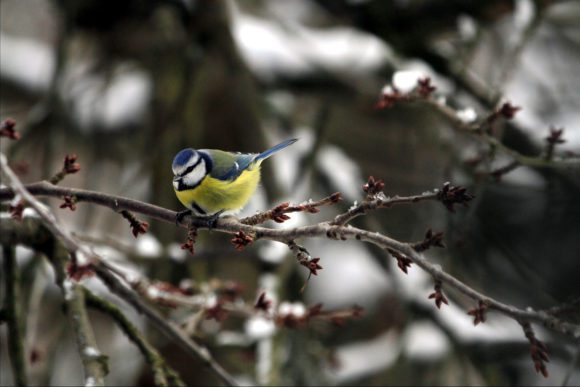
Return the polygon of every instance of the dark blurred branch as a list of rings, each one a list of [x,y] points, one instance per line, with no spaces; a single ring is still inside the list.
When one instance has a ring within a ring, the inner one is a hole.
[[[554,147],[564,142],[563,136],[563,129],[550,128],[550,135],[546,138],[547,150],[543,152],[539,151],[529,156],[524,154],[509,146],[496,137],[495,130],[499,123],[504,125],[512,123],[514,117],[521,108],[507,102],[495,107],[483,118],[477,119],[476,111],[472,111],[473,117],[462,117],[461,112],[449,106],[444,102],[440,100],[433,95],[436,88],[431,82],[430,78],[426,77],[418,80],[417,84],[414,89],[408,92],[400,92],[395,86],[387,85],[383,90],[375,107],[379,109],[390,108],[399,103],[410,103],[417,102],[426,104],[434,109],[451,122],[454,130],[467,135],[487,145],[489,149],[490,156],[486,157],[490,162],[497,150],[513,160],[508,165],[498,170],[489,171],[496,179],[520,166],[528,166],[541,171],[548,168],[562,177],[573,186],[580,187],[575,177],[571,175],[580,173],[580,158],[576,155],[567,155],[554,157]]]
[[[125,315],[116,305],[97,296],[87,289],[83,288],[87,305],[108,315],[114,320],[125,334],[138,348],[151,368],[156,386],[185,386],[185,384],[174,370],[166,364],[165,360],[153,346],[149,343],[138,329]]]
[[[27,384],[25,347],[22,332],[22,317],[20,311],[21,302],[20,297],[20,278],[16,263],[15,251],[14,246],[4,245],[2,249],[3,255],[3,268],[5,279],[5,296],[3,310],[3,318],[6,322],[8,326],[8,334],[7,338],[14,381],[16,386],[26,386]]]
[[[514,12],[514,0],[467,1],[463,0],[408,2],[374,1],[352,3],[345,0],[314,0],[321,6],[340,19],[350,21],[354,26],[372,33],[387,42],[399,53],[408,58],[418,58],[426,62],[436,71],[451,80],[463,91],[469,94],[484,108],[493,109],[497,104],[498,92],[484,82],[476,78],[456,63],[456,56],[449,56],[436,49],[433,44],[438,38],[456,32],[456,24],[459,16],[466,15],[472,17],[481,26],[492,24]],[[518,123],[511,121],[506,124],[502,142],[524,155],[537,155],[542,151],[527,134],[523,127]],[[543,0],[534,2],[536,14],[536,19],[529,25],[504,65],[506,76],[510,76],[509,62],[515,63],[529,39],[533,34],[541,15],[551,6],[569,0]]]
[[[534,9],[534,14],[532,18],[520,33],[517,42],[512,46],[510,51],[505,56],[502,66],[493,91],[495,95],[492,101],[493,105],[497,105],[500,101],[502,97],[504,88],[505,88],[515,70],[516,70],[522,54],[525,48],[534,36],[542,21],[544,13],[539,1],[534,1],[532,2]]]
[[[66,256],[49,257],[55,271],[58,284],[62,291],[67,314],[76,336],[79,354],[83,365],[85,376],[85,385],[96,386],[105,386],[104,378],[108,373],[108,357],[102,354],[98,349],[94,333],[86,309],[84,293],[82,287],[67,277],[65,269],[68,259]]]

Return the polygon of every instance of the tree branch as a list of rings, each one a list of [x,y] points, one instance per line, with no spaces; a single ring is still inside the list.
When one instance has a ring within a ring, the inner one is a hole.
[[[165,360],[153,346],[149,343],[138,329],[125,315],[116,305],[97,296],[87,289],[83,288],[86,302],[88,306],[108,315],[116,322],[125,334],[138,348],[151,368],[153,374],[155,386],[177,386],[181,387],[186,385],[175,371],[170,366],[166,364]]]
[[[486,310],[495,310],[521,323],[539,323],[550,329],[576,338],[580,337],[580,325],[563,320],[545,311],[536,311],[531,308],[521,309],[492,298],[474,289],[457,278],[445,272],[440,266],[425,259],[415,248],[415,244],[401,242],[381,234],[343,224],[368,210],[388,207],[395,204],[410,203],[425,200],[439,200],[452,212],[454,204],[464,204],[472,198],[462,187],[454,187],[447,183],[439,190],[409,197],[387,199],[380,191],[382,182],[369,179],[365,187],[367,194],[366,202],[340,215],[332,221],[324,221],[311,225],[282,229],[274,229],[247,224],[233,217],[223,217],[218,219],[212,230],[233,234],[240,233],[252,236],[253,241],[264,239],[288,244],[300,238],[325,238],[337,240],[353,239],[370,243],[392,253],[396,252],[401,259],[405,259],[408,264],[414,263],[433,277],[436,285],[436,297],[444,301],[443,286],[453,288],[479,305],[485,305]],[[95,265],[95,271],[111,290],[133,305],[138,310],[148,316],[155,325],[167,335],[181,344],[189,352],[199,355],[227,384],[234,382],[209,355],[206,349],[191,341],[177,328],[143,303],[141,299],[121,282],[101,260],[99,265]],[[118,211],[125,209],[174,224],[176,212],[135,200],[95,192],[57,187],[42,182],[27,186],[34,195],[60,197],[64,195],[76,195],[80,201],[90,202],[108,207]],[[191,225],[203,229],[208,227],[207,220],[185,216],[180,225],[184,227]],[[0,200],[9,200],[14,194],[10,189],[0,189]],[[259,213],[253,219],[272,219],[271,215],[261,218]]]
[[[321,222],[313,225],[284,229],[273,229],[243,224],[234,217],[223,217],[218,220],[213,230],[233,234],[240,231],[250,235],[254,235],[255,240],[260,239],[266,239],[281,242],[286,244],[293,239],[318,237],[336,239],[340,236],[345,238],[365,241],[376,245],[384,249],[390,249],[400,252],[436,279],[440,279],[444,284],[453,288],[477,302],[481,300],[488,302],[489,307],[515,319],[539,323],[553,330],[576,337],[580,334],[580,326],[559,319],[544,311],[524,310],[505,304],[480,293],[458,279],[442,270],[440,266],[427,261],[408,244],[400,242],[378,233],[348,226],[334,225],[330,222]],[[78,195],[80,201],[98,204],[117,210],[125,209],[174,224],[176,212],[136,200],[115,196],[97,192],[52,186],[47,183],[42,182],[26,186],[34,195],[43,196],[59,197],[65,194],[72,195]],[[207,222],[203,219],[188,217],[182,221],[181,226],[185,227],[193,223],[197,228],[207,229]],[[0,201],[11,199],[14,195],[12,190],[3,188],[0,192]],[[414,201],[407,198],[400,202],[406,203]],[[430,193],[425,199],[433,199]],[[121,289],[128,291],[121,283]],[[400,203],[394,197],[395,203]],[[343,213],[339,218],[343,216],[348,219]]]
[[[15,251],[13,246],[4,245],[2,249],[3,255],[3,267],[5,279],[5,295],[3,311],[4,317],[8,326],[8,336],[7,338],[14,382],[16,386],[26,386],[27,384],[25,347],[22,332],[22,317],[20,311],[21,302],[20,297],[20,276],[16,264]]]
[[[70,253],[82,256],[86,266],[92,266],[99,276],[109,287],[113,291],[122,297],[150,319],[158,329],[181,345],[189,354],[201,358],[216,374],[227,385],[236,385],[234,378],[227,373],[213,358],[207,349],[187,337],[172,323],[167,321],[160,315],[141,301],[133,292],[125,287],[110,271],[110,267],[98,256],[85,246],[77,242],[74,237],[59,224],[51,212],[28,191],[9,167],[5,156],[0,152],[0,169],[7,177],[13,196],[16,191],[28,205],[32,206],[39,215],[42,222],[58,240],[62,243],[64,248]],[[99,199],[116,207],[118,200],[107,195],[95,195]],[[142,208],[147,211],[157,207],[129,199],[124,200],[130,203],[137,204],[137,208]],[[166,216],[172,211],[164,210],[162,211]],[[45,187],[51,185],[46,182]]]
[[[94,333],[89,320],[86,308],[84,293],[82,287],[70,279],[66,279],[65,267],[67,259],[64,257],[52,257],[52,263],[57,277],[58,283],[63,293],[68,317],[76,335],[80,357],[84,368],[86,386],[105,386],[104,378],[108,373],[108,357],[102,354],[98,349]]]

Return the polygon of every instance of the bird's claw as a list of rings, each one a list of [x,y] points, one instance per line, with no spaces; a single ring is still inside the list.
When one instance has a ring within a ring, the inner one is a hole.
[[[220,216],[225,210],[220,210],[212,215],[204,217],[199,217],[202,219],[206,220],[208,229],[210,231],[215,228],[216,228],[217,224],[217,222]],[[177,225],[181,224],[184,218],[189,215],[193,217],[193,214],[192,210],[186,209],[188,210],[179,211],[176,215],[176,225]]]
[[[207,226],[209,231],[211,232],[212,229],[216,228],[218,219],[220,216],[225,210],[221,210],[206,218],[208,219],[207,220]]]

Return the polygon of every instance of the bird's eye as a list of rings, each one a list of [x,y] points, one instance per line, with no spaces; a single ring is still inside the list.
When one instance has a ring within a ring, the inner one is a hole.
[[[193,169],[197,166],[197,162],[195,165],[192,165],[187,168],[184,172],[183,172],[178,176],[182,177],[186,175],[192,171],[193,171]]]

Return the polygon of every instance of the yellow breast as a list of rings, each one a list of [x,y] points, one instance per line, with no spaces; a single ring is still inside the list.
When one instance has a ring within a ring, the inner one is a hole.
[[[241,210],[248,202],[258,186],[260,179],[260,169],[258,165],[253,169],[243,171],[241,175],[236,179],[232,181],[224,181],[207,176],[195,189],[180,191],[175,191],[178,199],[184,206],[196,212],[193,203],[200,207],[209,215],[213,214],[219,211],[224,210],[228,212],[235,212]]]

